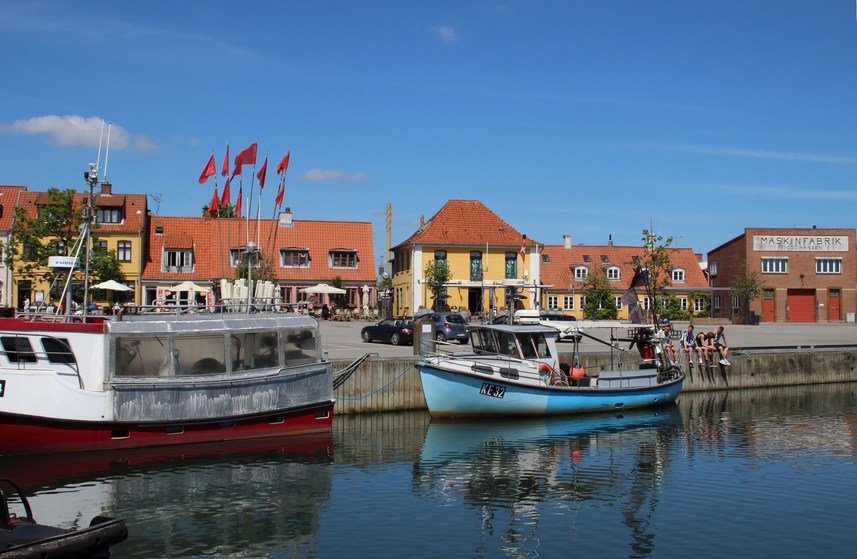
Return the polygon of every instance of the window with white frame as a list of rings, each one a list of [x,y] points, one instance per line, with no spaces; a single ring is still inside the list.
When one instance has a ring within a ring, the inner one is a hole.
[[[721,296],[719,295],[714,295],[713,298],[712,304],[714,309],[718,309],[718,311],[721,307]]]
[[[558,296],[554,295],[551,295],[547,297],[547,309],[550,310],[558,310]]]
[[[329,253],[329,263],[332,268],[357,268],[358,259],[356,250],[331,250]]]
[[[694,312],[701,312],[704,310],[704,306],[705,300],[703,297],[698,297],[694,298]]]
[[[688,309],[688,299],[685,297],[680,297],[679,299],[680,307],[683,311]]]
[[[671,276],[672,282],[677,283],[685,283],[685,269],[681,268],[674,268],[671,272]]]
[[[169,272],[193,272],[193,268],[194,262],[192,249],[164,249],[164,256],[162,262],[162,271]]]
[[[642,307],[643,309],[648,311],[650,308],[650,299],[648,296],[644,296],[642,300]]]
[[[586,304],[586,296],[580,296],[580,300],[579,302],[581,309],[584,309]]]
[[[762,257],[762,273],[788,273],[788,258],[776,257]]]
[[[713,261],[711,262],[710,262],[708,267],[709,275],[713,277],[717,275],[717,261]]]
[[[842,258],[816,258],[816,273],[821,274],[841,274],[841,268]]]
[[[586,279],[588,272],[588,268],[584,266],[578,266],[574,268],[574,275],[576,279],[581,280]]]
[[[740,305],[739,296],[737,295],[733,295],[732,298],[732,308],[735,309],[740,309]]]
[[[574,310],[574,296],[564,296],[563,299],[563,305],[565,310]]]
[[[614,296],[616,306],[617,310],[621,310],[622,308],[622,300],[621,296]]]
[[[309,251],[305,249],[280,249],[280,266],[284,268],[308,268],[310,262]]]
[[[607,279],[615,281],[620,279],[620,268],[615,266],[610,267],[606,268],[605,273]]]

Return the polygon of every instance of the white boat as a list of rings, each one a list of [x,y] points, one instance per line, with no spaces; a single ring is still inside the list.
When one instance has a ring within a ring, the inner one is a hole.
[[[187,314],[156,313],[115,320],[86,317],[87,321],[53,322],[34,316],[0,319],[0,455],[99,450],[253,438],[330,431],[334,401],[331,364],[321,351],[319,325],[313,318],[293,313],[202,313]]]
[[[558,323],[557,327],[545,324],[496,324],[474,325],[469,327],[472,351],[423,355],[417,364],[427,405],[432,417],[488,417],[539,416],[597,412],[650,407],[674,402],[680,393],[685,377],[684,373],[664,359],[658,347],[663,341],[650,333],[655,331],[647,326],[623,324],[622,328],[629,331],[629,339],[637,346],[643,358],[636,366],[625,368],[621,360],[615,370],[600,371],[597,375],[583,374],[582,369],[561,364],[557,352],[556,341],[561,328],[573,328],[586,335],[581,326],[571,323]],[[618,347],[614,339],[609,343],[614,351],[627,351]],[[608,325],[614,329],[619,323]]]

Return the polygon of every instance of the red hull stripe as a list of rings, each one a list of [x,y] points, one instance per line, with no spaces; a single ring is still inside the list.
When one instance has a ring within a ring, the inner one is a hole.
[[[13,318],[0,318],[0,330],[5,331],[35,331],[58,332],[80,332],[103,333],[105,330],[104,319],[97,319],[93,322],[52,322],[37,320],[29,320]]]
[[[333,402],[325,402],[317,406],[286,411],[257,417],[206,423],[188,423],[174,422],[159,425],[66,423],[19,416],[0,416],[0,455],[54,453],[122,449],[262,438],[279,436],[329,432],[332,428]]]

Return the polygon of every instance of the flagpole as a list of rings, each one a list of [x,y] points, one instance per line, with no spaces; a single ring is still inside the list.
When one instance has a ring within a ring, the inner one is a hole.
[[[269,253],[272,253],[274,246],[274,242],[278,226],[278,222],[277,215],[281,204],[275,204],[273,211],[272,220],[272,227],[269,234],[269,243],[268,247]],[[285,173],[280,178],[278,189],[284,185],[285,179]]]

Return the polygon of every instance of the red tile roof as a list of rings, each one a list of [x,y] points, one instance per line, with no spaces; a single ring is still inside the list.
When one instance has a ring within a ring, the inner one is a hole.
[[[443,207],[406,240],[395,247],[394,250],[409,245],[483,246],[487,244],[496,247],[506,246],[519,248],[523,244],[531,246],[537,243],[519,232],[489,209],[479,200],[449,200]]]
[[[124,220],[120,223],[101,223],[94,230],[96,237],[99,232],[106,233],[138,234],[145,227],[147,210],[147,196],[142,194],[105,194],[95,193],[94,198],[95,207],[115,207],[124,205]],[[48,192],[40,191],[25,191],[20,194],[18,206],[23,208],[29,217],[35,217],[38,206],[49,202]],[[79,207],[83,207],[88,199],[88,193],[76,192],[74,196],[74,204]]]
[[[618,290],[628,289],[634,275],[633,258],[636,256],[643,260],[644,248],[639,246],[583,245],[573,245],[569,248],[559,245],[546,245],[541,252],[541,283],[554,286],[551,291],[568,291],[575,278],[571,267],[586,265],[591,273],[597,267],[612,265],[620,267],[620,281],[610,283]],[[670,258],[673,268],[681,268],[685,270],[685,282],[672,285],[672,287],[684,290],[699,290],[708,289],[708,281],[700,266],[699,259],[690,248],[670,248]],[[575,281],[575,288],[580,288],[582,281]],[[606,256],[607,263],[602,262],[602,256]],[[589,256],[589,262],[586,262],[585,256]]]
[[[282,283],[300,283],[329,281],[338,276],[346,283],[375,283],[377,278],[375,269],[371,222],[294,220],[291,226],[281,226],[276,219],[260,220],[257,234],[257,222],[237,219],[212,219],[205,217],[186,217],[152,216],[149,233],[149,256],[143,272],[143,281],[196,279],[200,281],[215,278],[233,278],[234,270],[229,267],[229,249],[245,246],[248,235],[253,242],[257,241],[262,252],[271,255],[278,280]],[[170,273],[161,271],[164,248],[171,249],[193,248],[195,261],[193,273]],[[284,268],[279,265],[279,250],[290,248],[309,249],[311,264],[305,268]],[[334,249],[356,250],[359,261],[356,268],[334,268],[329,265],[328,252]]]
[[[26,192],[26,187],[22,186],[0,185],[0,207],[2,207],[2,212],[0,212],[0,231],[10,231],[14,218],[14,209],[18,204],[18,200],[22,192]]]

